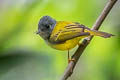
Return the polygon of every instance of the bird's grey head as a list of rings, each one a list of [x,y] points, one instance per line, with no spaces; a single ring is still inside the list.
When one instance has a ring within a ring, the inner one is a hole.
[[[43,16],[40,20],[38,26],[38,30],[37,34],[38,34],[44,39],[48,39],[50,36],[53,29],[56,24],[56,20],[53,19],[49,16]]]

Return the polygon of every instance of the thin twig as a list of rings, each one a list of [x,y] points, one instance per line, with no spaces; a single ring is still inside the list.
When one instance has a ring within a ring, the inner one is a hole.
[[[76,60],[74,61],[69,62],[69,63],[62,77],[61,76],[61,80],[67,80],[71,75],[72,74],[76,64],[78,61],[83,52],[93,37],[93,36],[90,37],[83,40],[82,45],[80,45],[75,53],[73,54],[72,59]],[[96,21],[92,28],[94,30],[98,30],[103,22],[110,11],[116,2],[118,0],[109,0],[105,7],[104,8],[102,12]]]

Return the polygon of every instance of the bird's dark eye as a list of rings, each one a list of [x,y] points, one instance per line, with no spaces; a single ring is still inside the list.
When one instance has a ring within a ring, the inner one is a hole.
[[[50,27],[50,25],[46,25],[46,28],[49,29]]]

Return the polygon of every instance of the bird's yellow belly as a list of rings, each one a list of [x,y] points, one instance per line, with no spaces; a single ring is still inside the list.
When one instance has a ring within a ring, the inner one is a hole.
[[[69,50],[75,47],[79,42],[81,38],[79,37],[75,38],[74,38],[66,41],[66,42],[58,44],[52,44],[48,42],[48,45],[52,47],[53,48],[54,48],[58,50]]]

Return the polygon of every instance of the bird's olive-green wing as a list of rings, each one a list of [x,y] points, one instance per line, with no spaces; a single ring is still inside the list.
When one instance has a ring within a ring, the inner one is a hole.
[[[88,36],[91,34],[88,32],[83,32],[85,31],[83,30],[88,28],[83,25],[78,24],[74,24],[70,25],[71,24],[68,25],[61,29],[55,34],[51,36],[50,37],[49,41],[53,43],[61,43],[65,41],[73,38],[79,37],[82,36],[80,37],[84,36]]]

